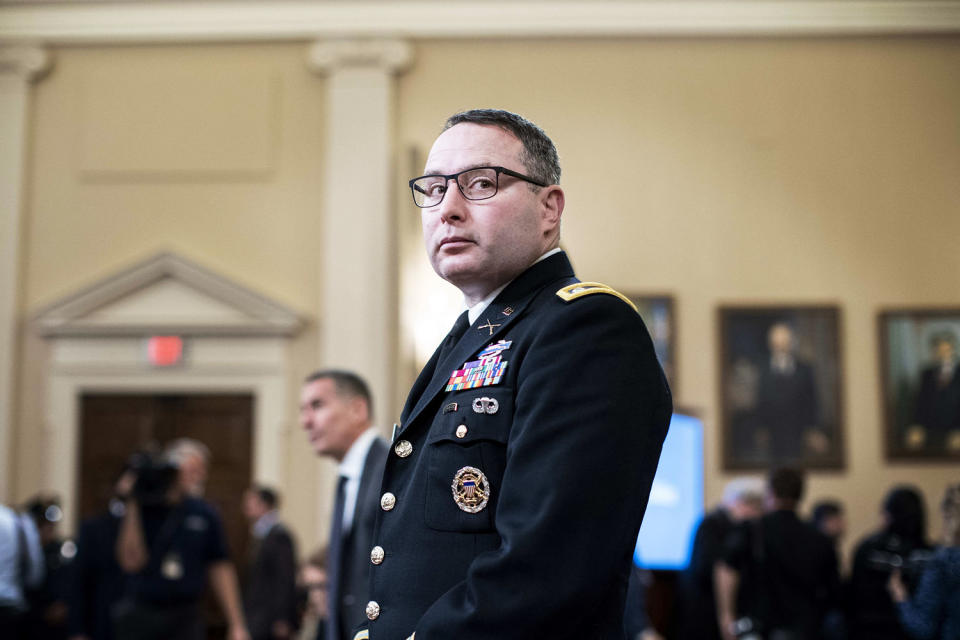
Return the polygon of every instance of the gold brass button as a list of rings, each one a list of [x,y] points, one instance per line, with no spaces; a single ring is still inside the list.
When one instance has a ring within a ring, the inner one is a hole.
[[[388,511],[392,510],[395,506],[396,502],[396,498],[394,494],[387,492],[382,495],[380,502],[381,507],[384,511]]]
[[[396,455],[401,458],[405,458],[409,456],[413,451],[413,446],[409,441],[405,440],[401,440],[395,445],[394,450]]]
[[[376,565],[380,565],[383,561],[385,556],[385,552],[383,548],[379,545],[374,547],[371,551],[370,557],[372,564]]]
[[[457,428],[455,433],[456,437],[461,439],[465,437],[468,431],[467,425],[461,424]]]
[[[372,621],[377,619],[380,614],[380,605],[375,601],[369,601],[366,606],[365,610],[367,618]]]

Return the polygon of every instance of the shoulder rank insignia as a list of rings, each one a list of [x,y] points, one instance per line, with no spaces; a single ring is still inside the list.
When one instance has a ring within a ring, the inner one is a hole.
[[[601,293],[611,295],[624,301],[636,311],[638,311],[636,305],[624,295],[604,284],[595,282],[580,282],[563,287],[556,292],[556,295],[565,301],[570,302],[578,298],[589,295]]]

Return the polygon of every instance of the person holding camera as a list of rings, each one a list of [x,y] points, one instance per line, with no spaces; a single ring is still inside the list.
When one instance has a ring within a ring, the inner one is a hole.
[[[199,497],[205,480],[209,451],[201,442],[181,438],[171,444],[161,457],[141,455],[131,464],[137,476],[120,528],[116,550],[119,565],[129,576],[124,597],[114,610],[116,640],[202,640],[205,636],[200,607],[206,583],[210,583],[220,603],[228,623],[228,640],[249,640],[241,608],[236,573],[228,558],[225,536],[220,518],[212,506]]]
[[[947,487],[941,506],[943,520],[944,546],[938,550],[922,570],[917,587],[912,597],[908,593],[899,569],[893,572],[888,583],[891,596],[896,605],[899,622],[911,637],[918,639],[941,640],[960,640],[960,484],[955,484]]]

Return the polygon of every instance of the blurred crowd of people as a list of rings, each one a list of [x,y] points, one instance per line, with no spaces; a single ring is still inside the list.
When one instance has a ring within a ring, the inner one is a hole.
[[[211,452],[200,441],[179,438],[161,450],[137,451],[120,470],[113,485],[113,495],[101,513],[82,522],[75,540],[61,538],[59,529],[64,516],[55,495],[38,495],[17,509],[0,504],[0,636],[6,639],[53,640],[196,640],[207,637],[203,604],[208,589],[217,597],[230,640],[324,640],[324,621],[327,616],[326,551],[315,551],[299,569],[294,536],[278,517],[279,495],[270,487],[255,484],[246,490],[237,506],[250,525],[250,540],[239,568],[231,561],[219,511],[203,498]]]
[[[257,484],[246,489],[238,505],[250,526],[250,543],[238,568],[230,560],[220,515],[203,497],[210,452],[195,440],[179,439],[160,452],[139,451],[120,469],[104,512],[81,523],[76,540],[64,540],[58,531],[64,515],[55,496],[38,495],[16,510],[0,504],[0,626],[4,638],[49,640],[205,639],[202,605],[208,587],[217,597],[230,640],[329,640],[330,576],[327,549],[315,550],[298,568],[296,540],[279,516],[280,497],[274,489]],[[960,638],[960,484],[948,486],[941,503],[943,539],[939,545],[929,541],[923,497],[911,486],[891,488],[881,505],[882,525],[856,545],[848,576],[840,575],[839,548],[846,529],[843,505],[830,499],[816,503],[805,520],[797,511],[804,494],[804,474],[792,469],[777,469],[767,479],[741,478],[728,483],[720,505],[705,515],[694,537],[690,565],[681,577],[675,627],[661,636],[639,608],[628,606],[625,627],[632,640],[676,637],[682,640],[951,640]],[[642,602],[650,576],[635,570],[628,599]]]
[[[914,487],[897,485],[890,490],[881,505],[882,525],[856,544],[849,574],[841,575],[838,549],[846,528],[843,505],[830,499],[815,504],[807,521],[797,513],[804,491],[804,473],[790,468],[772,471],[765,482],[742,477],[727,485],[721,504],[704,517],[695,535],[690,565],[681,578],[675,636],[683,640],[960,640],[960,484],[948,486],[941,503],[943,539],[936,545],[929,540],[923,497]]]

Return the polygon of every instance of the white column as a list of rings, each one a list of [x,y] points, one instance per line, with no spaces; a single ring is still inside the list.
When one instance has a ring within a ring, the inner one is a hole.
[[[27,123],[27,110],[30,83],[50,66],[50,56],[45,50],[35,47],[0,47],[0,501],[9,502],[14,496],[10,496],[11,464],[13,458],[11,450],[15,385],[14,376],[16,363],[19,291],[20,277],[21,208],[24,202]]]
[[[410,64],[413,50],[407,42],[396,40],[317,41],[309,50],[310,67],[327,78],[327,128],[325,158],[323,253],[321,257],[320,366],[346,368],[357,372],[369,382],[374,398],[376,424],[389,427],[398,417],[400,407],[393,407],[397,315],[396,302],[397,272],[391,205],[395,191],[393,166],[394,76]]]

